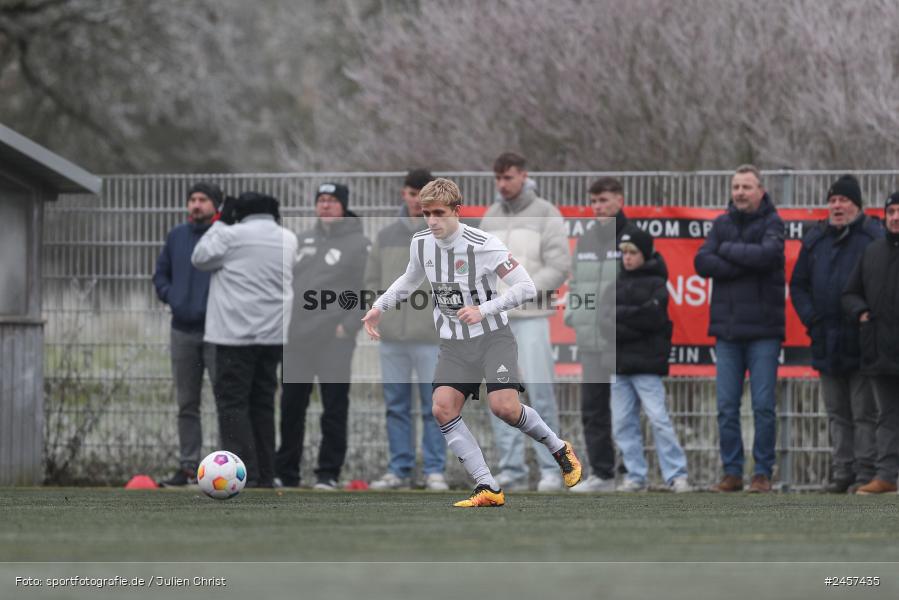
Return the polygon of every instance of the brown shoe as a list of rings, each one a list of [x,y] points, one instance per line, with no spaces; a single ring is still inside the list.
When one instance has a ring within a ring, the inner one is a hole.
[[[743,482],[742,478],[734,475],[725,475],[718,484],[711,486],[710,491],[715,492],[735,492],[743,490]]]
[[[765,474],[755,474],[752,478],[748,493],[767,493],[772,491],[772,488],[770,480]]]
[[[876,478],[871,481],[857,490],[855,494],[862,495],[870,495],[886,493],[895,493],[897,490],[897,486],[893,483],[888,482],[881,479]]]
[[[866,481],[857,481],[850,485],[846,493],[851,495],[852,494],[856,494],[859,489],[864,486],[870,483],[870,479]]]

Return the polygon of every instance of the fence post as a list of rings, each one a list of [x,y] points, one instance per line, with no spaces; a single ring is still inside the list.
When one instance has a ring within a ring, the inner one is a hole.
[[[780,470],[781,488],[783,492],[788,492],[793,484],[792,453],[791,449],[792,431],[793,395],[793,390],[794,386],[791,381],[787,380],[783,382],[784,389],[782,406],[784,406],[782,423],[780,429],[780,445],[782,450]]]
[[[793,206],[795,178],[792,169],[788,167],[784,169],[783,196],[782,206]]]

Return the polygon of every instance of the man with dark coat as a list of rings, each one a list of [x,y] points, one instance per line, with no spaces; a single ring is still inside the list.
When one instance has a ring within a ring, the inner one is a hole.
[[[824,487],[830,493],[851,492],[873,479],[876,458],[875,425],[877,411],[869,379],[859,372],[858,322],[846,319],[841,307],[841,294],[852,271],[871,242],[883,237],[883,229],[879,221],[867,217],[862,211],[862,193],[858,182],[852,175],[845,175],[833,183],[827,194],[828,218],[818,223],[805,234],[792,276],[790,287],[793,304],[811,339],[812,364],[820,373],[821,394],[828,412],[832,449],[831,482]]]
[[[572,262],[568,300],[565,311],[565,323],[575,330],[577,338],[577,358],[582,366],[581,400],[582,422],[590,467],[590,476],[573,488],[571,492],[615,492],[615,451],[612,437],[611,380],[616,364],[614,335],[603,335],[602,322],[615,318],[598,309],[596,300],[615,287],[620,265],[620,251],[617,247],[623,234],[637,229],[627,218],[623,210],[624,190],[621,181],[611,177],[602,177],[593,182],[589,190],[591,206],[596,219],[578,240]]]
[[[769,195],[763,188],[759,170],[750,164],[736,169],[731,186],[732,199],[726,212],[715,220],[706,240],[698,251],[694,261],[697,275],[713,279],[709,335],[716,338],[716,381],[720,443],[724,475],[712,491],[733,492],[743,489],[744,455],[740,419],[740,408],[745,372],[749,371],[755,431],[753,447],[754,470],[749,492],[769,492],[775,456],[776,430],[775,391],[780,350],[785,333],[785,282],[784,225]]]
[[[204,370],[208,373],[210,381],[214,381],[214,345],[203,341],[210,274],[199,270],[191,264],[191,256],[196,245],[209,228],[223,200],[223,193],[217,185],[207,182],[198,182],[189,189],[187,196],[188,222],[177,225],[170,231],[156,264],[153,280],[159,299],[170,307],[172,313],[170,339],[170,348],[173,383],[178,406],[179,466],[172,477],[159,483],[165,487],[176,487],[195,483],[198,465],[202,457],[201,394]]]
[[[876,427],[877,456],[875,478],[856,491],[862,495],[896,492],[899,469],[899,382],[899,279],[899,192],[894,192],[885,204],[886,237],[870,243],[850,276],[842,298],[844,310],[849,318],[860,325],[861,373],[870,377],[878,412]]]
[[[386,474],[371,483],[371,488],[377,490],[406,489],[411,487],[416,458],[413,413],[413,370],[416,375],[420,402],[422,463],[425,489],[443,492],[449,488],[444,475],[446,461],[446,445],[443,435],[432,414],[432,381],[438,358],[439,346],[430,308],[430,285],[424,282],[415,293],[396,309],[386,312],[380,322],[381,342],[379,346],[384,399],[386,411],[386,429],[390,455]],[[404,202],[401,216],[379,232],[368,256],[365,278],[365,290],[384,290],[405,271],[409,258],[410,241],[413,234],[426,228],[419,196],[421,189],[434,179],[429,170],[415,169],[408,172],[401,193]]]
[[[318,187],[315,198],[316,224],[312,229],[298,234],[299,251],[293,279],[295,300],[283,366],[283,391],[281,403],[281,445],[277,451],[275,462],[276,474],[282,486],[299,486],[306,416],[315,377],[318,376],[323,411],[321,417],[321,442],[314,489],[336,490],[346,454],[351,362],[363,312],[360,300],[370,241],[364,236],[361,220],[348,207],[349,191],[346,185],[336,183],[324,183]]]

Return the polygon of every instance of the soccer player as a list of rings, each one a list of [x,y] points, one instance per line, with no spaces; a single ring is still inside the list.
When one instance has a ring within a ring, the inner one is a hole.
[[[450,179],[439,178],[424,186],[419,195],[428,228],[412,236],[409,262],[405,272],[375,302],[363,319],[366,332],[375,340],[380,338],[377,328],[382,313],[406,298],[427,278],[431,286],[435,302],[433,317],[441,342],[434,378],[432,411],[450,448],[477,484],[469,498],[453,504],[458,507],[503,506],[504,494],[489,470],[480,447],[461,417],[461,410],[468,396],[478,397],[481,380],[486,378],[487,400],[493,414],[547,447],[560,467],[565,485],[570,488],[581,480],[581,466],[570,443],[559,438],[534,409],[519,402],[519,393],[524,391],[518,375],[517,345],[509,327],[506,312],[534,298],[537,291],[531,277],[495,236],[459,222],[462,200],[459,188]],[[497,278],[509,286],[503,294],[496,296]]]

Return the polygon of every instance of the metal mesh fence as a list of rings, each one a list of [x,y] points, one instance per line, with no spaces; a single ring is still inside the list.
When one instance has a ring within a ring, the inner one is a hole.
[[[314,191],[322,181],[340,181],[350,185],[350,208],[362,216],[396,216],[404,173],[369,173],[130,175],[105,177],[102,196],[66,196],[46,209],[43,255],[43,307],[45,319],[46,456],[48,481],[117,483],[138,472],[163,476],[178,464],[176,413],[168,350],[169,310],[157,300],[150,277],[167,232],[184,219],[186,194],[190,184],[201,179],[219,182],[228,194],[253,189],[277,196],[286,217],[311,217]],[[628,204],[724,207],[729,196],[730,172],[543,173],[533,173],[540,195],[558,204],[586,204],[589,184],[603,174],[621,178]],[[819,396],[817,381],[783,380],[778,385],[778,480],[796,490],[817,485],[829,476],[829,447],[826,412]],[[349,430],[349,447],[343,479],[373,479],[385,470],[388,456],[377,352],[372,343],[361,337],[354,358]],[[714,382],[707,379],[666,379],[670,415],[688,457],[691,477],[697,484],[709,484],[720,475]],[[821,207],[828,185],[843,172],[764,172],[765,183],[779,207]],[[577,383],[556,383],[562,434],[584,449]],[[445,173],[459,183],[468,204],[488,205],[494,198],[492,173]],[[857,172],[866,200],[875,206],[897,187],[899,171]],[[320,402],[315,395],[308,413],[302,474],[309,478],[318,455]],[[484,447],[489,463],[496,465],[486,407],[478,403],[465,409],[466,421]],[[214,403],[207,383],[203,393],[204,449],[211,451],[218,445]],[[749,401],[743,401],[743,444],[751,449],[753,430]],[[644,421],[647,458],[657,485],[659,476],[650,430]],[[459,464],[448,460],[448,477],[454,484],[469,485]],[[539,475],[531,455],[532,476]]]

